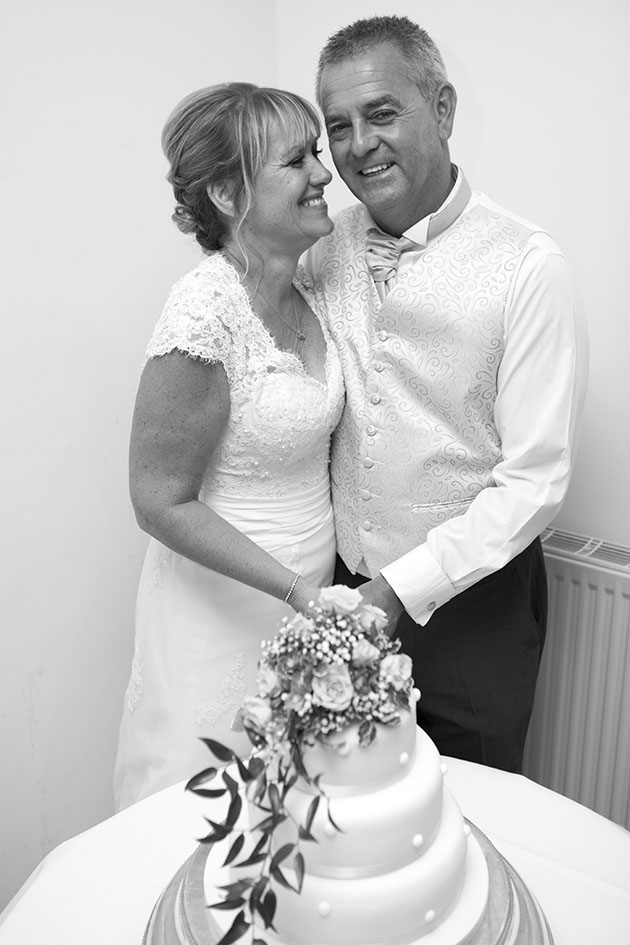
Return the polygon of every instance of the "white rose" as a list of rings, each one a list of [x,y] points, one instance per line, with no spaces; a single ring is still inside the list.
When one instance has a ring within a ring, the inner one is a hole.
[[[279,689],[279,682],[277,674],[271,667],[264,663],[261,663],[258,669],[257,676],[257,684],[258,694],[262,697],[268,696]]]
[[[245,698],[242,708],[242,716],[243,722],[246,727],[253,728],[263,734],[272,717],[272,711],[268,702],[263,698],[256,696],[251,696]]]
[[[362,666],[373,662],[378,659],[380,652],[377,647],[364,638],[360,638],[353,647],[352,658],[353,665]]]
[[[377,630],[383,629],[387,624],[387,615],[380,607],[368,604],[364,604],[359,613],[359,622],[362,628],[366,630],[373,626]]]
[[[393,686],[397,690],[402,689],[411,677],[412,669],[412,660],[407,654],[390,654],[383,659],[380,669],[380,676]]]
[[[314,677],[312,684],[314,703],[335,711],[344,711],[350,704],[355,691],[346,665],[332,664],[324,675]]]
[[[348,614],[354,612],[360,605],[362,598],[359,590],[350,588],[344,585],[332,585],[334,586],[321,588],[319,602],[324,611],[334,611],[340,614]]]

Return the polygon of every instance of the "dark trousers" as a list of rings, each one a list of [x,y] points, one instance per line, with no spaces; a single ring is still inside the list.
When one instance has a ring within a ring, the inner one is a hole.
[[[521,772],[524,746],[532,708],[537,676],[545,638],[547,610],[547,582],[541,543],[538,539],[503,568],[462,592],[436,610],[425,627],[416,624],[405,611],[395,633],[401,639],[402,650],[412,658],[415,683],[422,693],[417,711],[418,723],[434,741],[440,753],[513,772]],[[334,582],[358,588],[366,579],[360,575],[353,575],[338,556]]]

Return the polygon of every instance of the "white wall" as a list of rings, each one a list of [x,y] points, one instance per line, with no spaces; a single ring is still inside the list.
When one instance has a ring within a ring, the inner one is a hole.
[[[171,108],[192,89],[231,78],[275,83],[275,12],[272,0],[233,5],[211,0],[110,0],[102,5],[76,0],[24,0],[3,6],[0,57],[4,147],[2,155],[2,400],[5,413],[2,528],[5,553],[0,670],[0,743],[2,747],[0,870],[0,908],[50,847],[112,813],[111,775],[123,695],[131,659],[135,589],[145,540],[135,524],[127,493],[126,453],[131,412],[145,346],[170,284],[200,258],[196,247],[170,221],[172,201],[160,145],[160,130]]]
[[[126,452],[132,406],[146,341],[171,282],[197,260],[198,252],[169,222],[171,202],[158,136],[170,108],[187,92],[218,80],[243,79],[293,88],[311,98],[317,52],[331,31],[360,16],[392,11],[420,19],[441,46],[460,97],[453,152],[473,183],[498,201],[548,228],[572,261],[588,307],[592,342],[592,378],[578,469],[560,524],[630,545],[628,485],[629,335],[625,222],[629,201],[622,177],[630,155],[623,127],[628,72],[624,44],[629,20],[626,0],[531,0],[527,5],[503,0],[430,0],[384,5],[374,0],[320,0],[306,9],[292,0],[246,0],[232,6],[218,0],[113,0],[101,7],[81,0],[23,0],[4,9],[0,31],[0,62],[5,144],[1,159],[4,287],[2,396],[5,408],[3,626],[0,666],[0,740],[4,773],[0,781],[0,907],[49,848],[111,813],[111,773],[123,692],[131,658],[134,591],[145,541],[135,526],[127,495]],[[350,201],[342,184],[330,188],[335,209]]]

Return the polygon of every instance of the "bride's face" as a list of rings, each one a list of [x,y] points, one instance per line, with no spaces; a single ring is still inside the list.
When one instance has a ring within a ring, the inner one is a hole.
[[[333,177],[319,159],[318,139],[314,136],[306,140],[287,140],[286,134],[275,127],[272,132],[267,159],[255,179],[253,205],[242,227],[242,234],[260,250],[267,252],[287,252],[299,255],[319,239],[332,231],[333,226],[324,197],[324,189]]]

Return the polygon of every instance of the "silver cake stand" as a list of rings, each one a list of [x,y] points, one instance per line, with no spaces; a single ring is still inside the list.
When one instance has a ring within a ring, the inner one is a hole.
[[[467,945],[553,945],[553,938],[547,921],[537,901],[520,876],[480,830],[472,822],[467,821],[486,858],[490,882],[489,902],[480,925]],[[222,934],[205,902],[204,889],[204,870],[211,845],[200,845],[195,852],[183,865],[160,896],[149,919],[143,939],[143,945],[216,945]],[[422,945],[422,939],[406,945]]]

